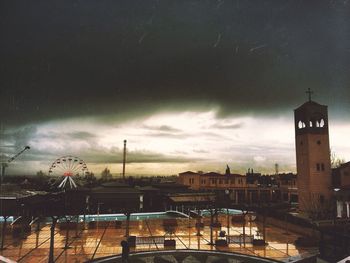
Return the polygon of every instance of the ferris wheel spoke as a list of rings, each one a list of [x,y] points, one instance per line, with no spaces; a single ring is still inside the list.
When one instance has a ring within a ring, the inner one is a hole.
[[[71,171],[70,170],[70,162],[68,158],[66,160],[67,170]]]
[[[79,159],[78,161],[74,161],[72,168],[72,170],[75,170],[77,167],[79,170]]]
[[[72,170],[73,175],[77,175],[75,174],[78,173],[82,170],[81,167],[76,167],[76,168]]]
[[[59,165],[55,167],[54,168],[52,171],[57,173],[57,175],[63,175],[65,171],[65,169],[60,165]]]
[[[72,170],[73,164],[74,166],[74,162],[72,158],[72,157],[68,157],[68,161],[69,161],[68,165],[70,170]]]
[[[69,172],[69,170],[67,162],[66,157],[62,160],[65,168],[66,172]]]

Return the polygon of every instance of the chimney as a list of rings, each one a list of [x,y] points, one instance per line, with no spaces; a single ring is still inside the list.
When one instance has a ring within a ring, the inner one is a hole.
[[[122,175],[124,182],[125,180],[125,172],[126,156],[126,146],[127,140],[124,140],[124,144],[123,157],[123,168]]]

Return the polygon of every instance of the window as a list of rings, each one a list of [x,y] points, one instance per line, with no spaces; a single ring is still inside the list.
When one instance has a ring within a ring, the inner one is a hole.
[[[301,129],[305,128],[306,126],[304,122],[300,121],[298,123],[298,128]]]
[[[317,142],[318,145],[321,145],[321,141],[319,139]]]
[[[325,122],[324,119],[321,119],[319,124],[321,128],[325,126]]]
[[[323,128],[325,126],[325,122],[324,119],[320,119],[319,121],[316,121],[316,127]]]
[[[321,166],[321,170],[324,171],[325,169],[324,163],[322,163]]]
[[[234,178],[233,180],[232,178],[230,181],[230,184],[234,184],[235,182]]]
[[[316,170],[319,171],[320,171],[320,164],[318,162],[316,165]]]
[[[222,179],[219,179],[219,184],[222,184]]]

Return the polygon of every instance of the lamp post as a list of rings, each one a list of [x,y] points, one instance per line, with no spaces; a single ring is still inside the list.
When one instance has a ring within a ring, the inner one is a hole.
[[[227,236],[231,235],[230,234],[230,216],[229,212],[230,198],[229,194],[230,194],[229,190],[227,189],[226,188],[225,192],[227,200],[227,208],[226,206],[227,212]]]

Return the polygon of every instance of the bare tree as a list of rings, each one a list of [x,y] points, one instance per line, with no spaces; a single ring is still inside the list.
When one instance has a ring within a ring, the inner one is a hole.
[[[318,196],[311,196],[305,200],[300,200],[300,202],[304,202],[305,206],[305,210],[306,214],[310,217],[311,220],[317,220],[332,219],[333,215],[334,206],[334,202],[331,201],[333,200],[323,200],[322,202]]]
[[[345,159],[338,157],[336,153],[332,150],[331,149],[331,154],[330,158],[331,162],[331,168],[337,168],[341,166],[341,165],[345,163]]]

